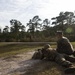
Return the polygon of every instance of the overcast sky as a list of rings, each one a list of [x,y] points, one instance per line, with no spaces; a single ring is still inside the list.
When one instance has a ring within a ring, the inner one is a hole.
[[[16,19],[20,21],[20,23],[21,21],[23,25],[27,25],[26,24],[29,20],[30,19],[34,16],[37,15],[39,15],[41,19],[45,19],[46,18],[51,19],[53,17],[58,16],[58,15],[61,11],[65,12],[66,11],[70,11],[74,12],[75,10],[75,0],[0,0],[0,27],[2,28],[7,25],[10,26],[10,22],[8,22],[12,19]]]

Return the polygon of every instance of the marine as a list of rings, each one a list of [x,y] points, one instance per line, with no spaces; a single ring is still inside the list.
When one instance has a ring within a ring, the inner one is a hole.
[[[73,47],[68,38],[63,36],[63,32],[61,31],[57,31],[56,35],[58,40],[57,41],[57,49],[56,49],[58,53],[63,53],[68,55],[72,55],[75,56],[75,51]]]
[[[66,68],[65,71],[65,73],[71,73],[75,71],[75,67],[73,66],[72,62],[75,62],[75,57],[72,57],[68,55],[64,54],[62,54],[58,53],[54,48],[53,50],[49,44],[47,44],[41,49],[37,50],[37,53],[36,51],[32,57],[32,59],[41,59],[39,60],[45,59],[51,61],[53,61]],[[38,53],[39,53],[39,54],[38,55]]]

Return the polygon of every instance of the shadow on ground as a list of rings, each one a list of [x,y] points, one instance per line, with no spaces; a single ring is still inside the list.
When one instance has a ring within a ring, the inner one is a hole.
[[[23,61],[19,63],[18,63],[21,67],[13,71],[12,74],[14,72],[15,73],[19,73],[20,71],[20,75],[65,75],[63,71],[63,68],[57,64],[53,62],[44,60],[25,60],[27,61]]]

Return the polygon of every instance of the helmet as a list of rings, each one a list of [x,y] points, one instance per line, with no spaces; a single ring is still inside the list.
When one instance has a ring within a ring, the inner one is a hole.
[[[45,46],[44,44],[44,49],[50,48],[52,47],[48,44],[46,44]]]
[[[57,31],[57,34],[62,35],[63,35],[63,32],[61,31]]]

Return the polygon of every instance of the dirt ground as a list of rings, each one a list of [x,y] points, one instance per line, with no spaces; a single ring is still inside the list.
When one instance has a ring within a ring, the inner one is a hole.
[[[0,58],[0,75],[65,75],[63,71],[63,68],[54,62],[42,60],[32,60],[31,58],[34,52],[35,51],[30,51],[32,52],[28,52],[20,54],[18,54],[13,56],[3,57],[5,58]]]

